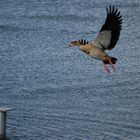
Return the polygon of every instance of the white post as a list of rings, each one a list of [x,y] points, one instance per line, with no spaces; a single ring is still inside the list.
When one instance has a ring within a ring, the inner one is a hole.
[[[0,108],[0,140],[5,140],[6,138],[6,115],[7,111],[12,110],[9,108]]]

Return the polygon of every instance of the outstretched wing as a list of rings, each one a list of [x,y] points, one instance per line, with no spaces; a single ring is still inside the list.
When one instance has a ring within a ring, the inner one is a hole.
[[[103,50],[108,49],[106,50],[110,50],[114,48],[119,38],[121,29],[122,29],[122,16],[121,16],[119,11],[118,10],[118,9],[113,6],[109,6],[109,8],[106,8],[107,14],[106,20],[100,31],[100,32],[96,38],[96,39],[92,41],[92,44],[96,44],[97,46],[102,48]]]

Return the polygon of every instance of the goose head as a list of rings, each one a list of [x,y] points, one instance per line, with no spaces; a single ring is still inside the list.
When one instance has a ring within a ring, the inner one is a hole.
[[[78,40],[70,42],[69,47],[77,46],[89,44],[88,43],[86,40],[80,39],[82,40]]]

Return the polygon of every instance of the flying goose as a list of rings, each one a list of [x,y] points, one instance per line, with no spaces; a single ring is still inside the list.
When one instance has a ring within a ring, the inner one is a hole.
[[[90,42],[88,42],[85,40],[80,40],[72,41],[69,45],[69,47],[76,46],[78,46],[81,51],[85,52],[85,53],[93,58],[97,59],[102,61],[104,65],[104,68],[109,75],[110,71],[110,70],[107,64],[111,65],[111,66],[115,71],[115,66],[117,59],[117,58],[109,56],[105,51],[106,50],[110,50],[114,48],[118,40],[119,40],[120,32],[122,28],[122,17],[119,12],[118,9],[113,6],[109,6],[106,10],[107,14],[105,22],[102,26],[100,31],[96,38]]]

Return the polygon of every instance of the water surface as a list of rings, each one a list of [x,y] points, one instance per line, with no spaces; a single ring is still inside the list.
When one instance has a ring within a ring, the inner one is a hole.
[[[0,67],[0,106],[14,108],[15,110],[8,113],[7,132],[8,137],[12,140],[101,140],[140,140],[140,54],[139,56],[140,48],[139,46],[140,42],[140,2],[137,0],[112,1],[106,0],[91,0],[87,1],[75,0],[68,1],[64,0],[32,0],[28,1],[16,0],[0,0]],[[106,14],[105,7],[109,5],[114,5],[118,7],[123,16],[123,29],[121,33],[120,39],[116,47],[109,54],[118,58],[117,70],[109,75],[104,71],[102,63],[89,57],[75,48],[67,48],[67,44],[72,40],[84,38],[90,41],[96,36],[105,20]]]

